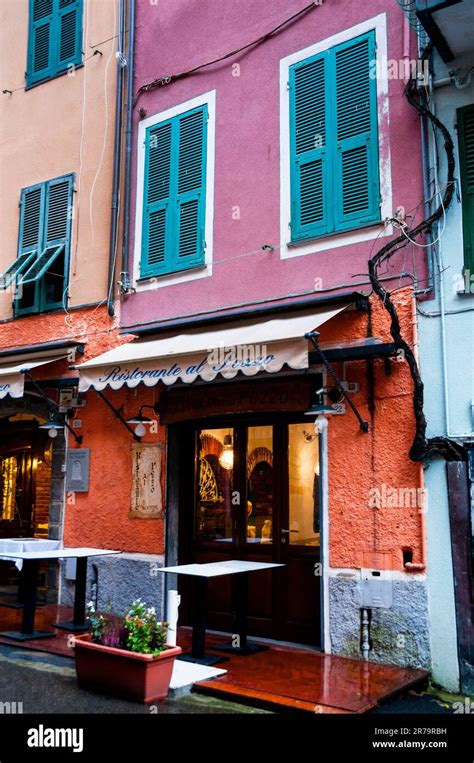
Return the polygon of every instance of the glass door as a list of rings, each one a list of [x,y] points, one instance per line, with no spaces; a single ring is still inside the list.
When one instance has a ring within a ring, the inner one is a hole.
[[[180,563],[200,563],[224,561],[230,559],[282,563],[283,568],[254,571],[249,578],[248,633],[252,635],[318,645],[320,636],[320,457],[318,440],[311,422],[300,423],[283,416],[254,420],[223,421],[211,428],[191,428],[189,444],[182,447],[188,454],[186,463],[180,465],[180,479],[183,491],[190,499],[183,511],[180,541]],[[209,581],[208,616],[209,627],[233,632],[233,576],[221,576]],[[194,484],[192,465],[194,457]]]

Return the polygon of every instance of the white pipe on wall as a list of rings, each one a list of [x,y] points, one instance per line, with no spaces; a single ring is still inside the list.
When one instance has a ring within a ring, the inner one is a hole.
[[[176,646],[177,640],[178,611],[181,600],[181,598],[177,590],[169,590],[167,593],[167,608],[166,606],[168,627],[167,634],[167,646]]]

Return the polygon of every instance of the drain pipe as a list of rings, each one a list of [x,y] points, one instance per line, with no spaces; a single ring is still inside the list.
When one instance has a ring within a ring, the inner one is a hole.
[[[130,221],[131,178],[132,156],[133,112],[134,68],[135,24],[135,0],[129,0],[128,7],[128,55],[126,105],[125,156],[124,197],[123,214],[122,255],[121,292],[126,294],[130,289],[130,283],[129,264],[130,260],[129,251]]]
[[[370,647],[370,621],[369,610],[366,608],[361,608],[361,649],[363,660],[368,661],[369,657]]]
[[[123,55],[124,43],[124,8],[125,0],[119,0],[119,17],[117,47],[116,57],[117,61],[117,78],[116,89],[114,146],[112,192],[108,272],[107,291],[107,304],[108,312],[111,317],[115,316],[114,297],[114,289],[119,209],[120,183],[121,146],[122,124],[123,84],[123,72],[126,62]]]

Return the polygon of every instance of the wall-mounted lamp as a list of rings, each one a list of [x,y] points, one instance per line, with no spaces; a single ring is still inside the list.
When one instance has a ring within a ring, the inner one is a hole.
[[[143,437],[146,433],[146,425],[151,424],[154,419],[144,416],[142,412],[144,408],[151,408],[155,413],[156,411],[155,406],[149,405],[142,405],[139,409],[138,414],[126,420],[126,423],[135,425],[135,434],[139,437]]]
[[[64,422],[58,421],[57,417],[52,414],[49,419],[49,420],[44,423],[39,425],[39,429],[43,429],[48,431],[49,437],[53,439],[57,437],[58,431],[63,430],[65,425]]]

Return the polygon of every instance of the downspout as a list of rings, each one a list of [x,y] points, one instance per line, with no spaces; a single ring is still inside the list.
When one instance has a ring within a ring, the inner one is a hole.
[[[133,118],[134,60],[135,34],[135,0],[129,0],[128,5],[128,54],[126,108],[125,155],[125,167],[124,190],[122,249],[122,260],[121,289],[122,293],[126,293],[130,287],[129,262],[130,209],[132,152]]]
[[[125,61],[123,56],[124,42],[124,8],[125,0],[119,0],[119,17],[117,47],[117,73],[115,115],[113,169],[111,215],[108,274],[107,287],[107,308],[110,316],[115,316],[114,297],[114,288],[118,225],[119,207],[120,182],[121,145],[122,123],[123,88],[123,72]]]
[[[430,200],[433,194],[430,191],[430,166],[431,168],[428,126],[428,121],[426,117],[422,115],[420,124],[421,138],[422,168],[425,219],[431,215],[432,205]],[[427,231],[425,235],[428,244],[426,251],[427,285],[425,289],[416,289],[414,293],[415,297],[425,296],[434,297],[433,252],[432,240],[433,240],[431,231]],[[419,40],[419,58],[421,54],[421,44]]]

